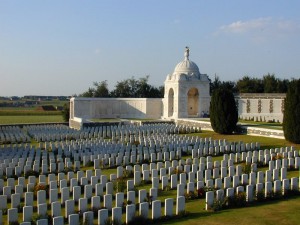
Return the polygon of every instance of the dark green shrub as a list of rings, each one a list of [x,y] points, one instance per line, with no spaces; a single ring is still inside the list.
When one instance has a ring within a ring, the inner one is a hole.
[[[263,202],[265,199],[265,195],[263,190],[261,191],[257,191],[256,194],[256,200],[259,202]]]
[[[29,176],[33,176],[38,177],[40,175],[39,172],[33,171],[34,170],[30,170],[25,173],[25,176],[26,180]]]
[[[70,114],[70,108],[69,104],[64,104],[62,112],[63,119],[65,122],[69,122]]]
[[[242,172],[245,174],[250,174],[251,172],[251,164],[249,163],[244,163],[240,166],[242,166]]]
[[[197,190],[198,198],[205,198],[206,196],[206,192],[204,188],[200,188]]]
[[[189,193],[185,193],[184,195],[186,200],[192,200],[197,198],[197,194],[194,192],[190,191]]]
[[[212,95],[210,107],[210,117],[211,125],[214,131],[221,134],[230,134],[235,130],[238,119],[238,114],[236,105],[235,100],[233,94],[230,90],[220,88],[215,90],[214,91]]]
[[[37,192],[41,190],[47,191],[45,192],[48,193],[49,187],[48,185],[40,184],[36,184],[34,188],[34,194],[37,195]]]
[[[21,224],[17,221],[13,221],[8,223],[10,224],[8,225],[17,225]]]
[[[123,173],[123,177],[126,178],[133,178],[134,176],[133,171],[131,170],[125,170]]]
[[[132,218],[132,220],[127,224],[130,225],[138,225],[149,224],[149,222],[145,217],[141,216],[136,216]]]
[[[125,191],[127,187],[127,183],[125,179],[122,178],[118,178],[115,182],[114,180],[113,187],[116,192],[123,192]]]
[[[233,195],[235,196],[229,197],[228,198],[228,206],[231,207],[242,207],[246,206],[246,193],[244,192],[240,192],[240,193]]]
[[[227,198],[226,198],[222,200],[215,200],[212,207],[213,211],[220,211],[224,209],[225,207],[226,209],[227,203]]]
[[[300,79],[296,80],[291,81],[289,86],[285,101],[284,107],[283,128],[285,139],[291,142],[298,144],[300,143]]]

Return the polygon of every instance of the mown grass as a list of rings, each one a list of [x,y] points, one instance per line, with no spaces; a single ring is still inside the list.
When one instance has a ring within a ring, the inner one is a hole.
[[[242,125],[246,124],[248,126],[253,127],[264,128],[269,129],[282,130],[282,123],[274,122],[263,122],[253,121],[243,120],[239,120],[239,124],[244,124]]]
[[[0,116],[0,123],[1,125],[8,124],[19,124],[36,123],[45,123],[60,122],[64,122],[62,115],[29,115],[27,116]]]
[[[203,130],[202,133],[194,134],[186,134],[191,136],[196,135],[197,135],[204,138],[206,137],[210,137],[214,140],[226,139],[226,140],[230,142],[234,142],[243,141],[244,143],[259,142],[260,144],[260,148],[263,149],[278,148],[288,146],[294,146],[296,149],[300,149],[300,144],[295,144],[285,140],[286,139],[280,139],[272,138],[257,136],[253,136],[242,134],[236,135],[224,135],[216,133],[212,131],[209,131]]]
[[[61,111],[45,111],[31,110],[25,109],[23,110],[0,110],[0,116],[35,116],[52,115],[61,115]]]
[[[213,225],[220,225],[218,224],[227,225],[238,224],[240,225],[245,224],[268,225],[281,224],[290,225],[299,224],[300,218],[300,214],[298,213],[300,209],[300,196],[294,197],[288,199],[272,201],[265,202],[242,208],[237,208],[224,210],[216,212],[212,212],[204,211],[205,200],[197,200],[191,201],[186,203],[186,209],[189,213],[187,217],[179,218],[181,219],[171,220],[160,224],[173,225],[196,225],[200,224]]]

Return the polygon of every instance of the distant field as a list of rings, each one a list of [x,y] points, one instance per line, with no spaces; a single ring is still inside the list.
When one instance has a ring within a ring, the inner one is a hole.
[[[0,124],[15,124],[32,123],[43,123],[60,122],[64,122],[63,119],[62,115],[30,115],[26,116],[0,116]]]
[[[2,110],[4,109],[0,110],[0,116],[40,116],[38,115],[42,116],[57,115],[61,115],[61,111],[46,111],[28,110],[24,110],[20,109],[16,110]]]

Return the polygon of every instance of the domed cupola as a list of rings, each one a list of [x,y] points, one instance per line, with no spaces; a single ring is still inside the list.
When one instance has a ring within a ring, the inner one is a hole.
[[[200,75],[200,72],[198,66],[193,61],[189,60],[189,49],[187,46],[185,52],[184,56],[184,60],[178,63],[175,68],[174,73],[174,74],[178,74],[195,75]]]
[[[209,90],[210,85],[208,77],[206,74],[201,74],[197,65],[189,59],[189,53],[190,51],[188,47],[185,47],[184,60],[176,65],[173,73],[168,75],[167,76],[165,81],[164,96],[163,105],[164,103],[164,118],[177,118],[200,117],[202,112],[209,112],[210,99]]]

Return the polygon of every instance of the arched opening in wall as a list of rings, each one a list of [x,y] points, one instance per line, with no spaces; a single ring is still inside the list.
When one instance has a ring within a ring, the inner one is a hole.
[[[174,108],[174,91],[171,87],[169,90],[168,97],[168,117],[172,117],[173,116]]]
[[[187,96],[188,98],[187,105],[188,109],[187,109],[189,118],[190,117],[198,117],[199,115],[198,109],[199,103],[199,93],[197,88],[191,88],[188,92]]]

